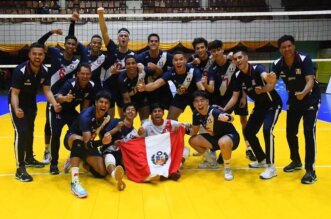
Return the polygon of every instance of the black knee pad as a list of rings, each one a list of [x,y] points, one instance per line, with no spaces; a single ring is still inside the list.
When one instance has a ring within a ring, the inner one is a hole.
[[[70,158],[74,157],[78,157],[82,159],[85,159],[86,157],[86,150],[84,146],[84,142],[81,140],[77,139],[73,141],[73,144],[71,150]]]

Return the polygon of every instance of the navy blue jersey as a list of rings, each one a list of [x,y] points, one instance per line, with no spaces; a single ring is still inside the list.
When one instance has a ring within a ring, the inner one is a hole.
[[[136,137],[137,136],[135,131],[133,132],[131,131],[135,130],[134,127],[130,127],[130,128],[123,125],[120,131],[112,135],[112,140],[110,144],[114,144],[115,141],[125,139],[132,139]],[[123,119],[112,119],[108,124],[104,130],[100,133],[102,137],[106,132],[110,131],[117,126],[120,121],[123,121]],[[131,134],[135,136],[127,136]]]
[[[290,68],[287,66],[283,57],[280,58],[275,61],[272,66],[272,71],[276,73],[278,78],[279,76],[284,82],[289,93],[288,98],[288,104],[294,107],[296,105],[299,107],[306,107],[318,104],[321,98],[321,94],[318,83],[315,79],[313,88],[310,93],[305,96],[303,100],[298,100],[295,96],[295,92],[299,92],[303,91],[306,85],[306,81],[305,77],[311,75],[315,76],[316,75],[314,66],[311,59],[309,55],[297,52],[296,53],[294,62]]]
[[[53,94],[56,94],[63,85],[66,80],[73,78],[74,75],[80,62],[77,58],[74,57],[70,60],[66,60],[63,53],[60,49],[56,48],[48,48],[48,51],[50,55],[51,59],[50,78],[50,84]]]
[[[156,64],[158,67],[162,68],[163,72],[166,72],[168,69],[169,68],[173,66],[172,63],[173,56],[168,52],[167,52],[160,50],[159,49],[159,53],[157,57],[151,57],[149,51],[145,51],[136,56],[137,61],[138,63],[142,63],[145,67],[150,62]]]
[[[42,65],[39,72],[36,73],[32,71],[29,65],[29,60],[16,67],[13,73],[12,78],[11,87],[15,88],[20,90],[19,97],[19,107],[24,110],[22,111],[31,110],[35,111],[37,109],[36,102],[36,97],[38,89],[42,85],[49,86],[49,79],[48,70],[46,66]],[[11,98],[11,92],[9,92],[9,97],[8,99],[10,104]]]
[[[227,99],[231,98],[233,93],[234,87],[234,81],[236,80],[236,76],[235,74],[238,70],[231,60],[226,60],[225,64],[221,66],[214,62],[211,66],[208,71],[208,80],[210,81],[214,81],[214,91],[213,96],[218,97],[223,97]]]
[[[132,79],[128,77],[127,72],[128,71],[122,71],[119,76],[118,81],[120,88],[122,94],[128,92],[128,93],[130,97],[135,96],[139,96],[144,94],[146,92],[138,92],[137,89],[138,81],[139,77],[138,75]],[[144,80],[144,83],[147,83],[147,77],[152,74],[151,73],[145,66],[145,73],[146,73],[143,79],[141,80]]]
[[[199,69],[187,64],[186,67],[186,73],[184,74],[177,74],[174,67],[162,75],[162,79],[167,82],[167,81],[171,80],[174,84],[175,85],[177,94],[182,95],[192,94],[194,91],[198,90],[196,83],[200,82],[201,80],[201,72]],[[188,74],[192,74],[192,78],[187,78]]]
[[[58,94],[65,96],[71,91],[71,94],[75,97],[72,102],[65,102],[61,103],[62,109],[60,113],[69,113],[75,111],[76,106],[82,104],[84,100],[93,100],[93,99],[95,95],[94,84],[91,80],[86,88],[81,88],[79,85],[78,79],[76,78],[72,78],[74,79],[70,79],[67,81],[65,83],[59,91]]]
[[[236,74],[237,80],[235,80],[234,89],[236,91],[241,91],[241,90],[245,91],[248,96],[253,100],[255,101],[255,106],[258,107],[268,108],[274,106],[278,106],[282,105],[282,102],[280,97],[276,90],[273,90],[269,92],[265,93],[258,94],[255,92],[255,88],[258,87],[264,87],[265,83],[261,76],[262,73],[266,71],[263,65],[250,65],[249,63],[249,69],[247,74],[243,73],[242,71],[238,71]]]
[[[223,113],[225,113],[220,109],[216,107],[210,106],[209,107],[207,115],[202,115],[196,110],[193,111],[193,115],[192,124],[193,126],[197,126],[201,125],[207,130],[210,135],[215,136],[223,136],[227,134],[236,133],[238,132],[236,130],[232,123],[220,121],[218,120],[218,116]]]
[[[69,132],[73,134],[82,135],[83,132],[91,132],[92,139],[93,141],[96,136],[96,131],[98,127],[100,127],[104,120],[107,116],[107,112],[104,117],[98,120],[96,120],[96,111],[95,106],[92,106],[85,109],[81,112],[79,116],[74,122],[71,127],[70,126]],[[101,133],[102,129],[100,132]]]
[[[196,55],[196,53],[189,57],[188,62],[189,63],[191,63],[192,62],[194,58],[199,58],[200,60],[200,64],[196,66],[195,67],[199,68],[202,73],[207,72],[209,68],[214,61],[214,60],[209,51],[207,52],[208,58],[205,60],[201,60],[201,57],[200,59],[197,53]]]
[[[105,75],[103,84],[106,86],[112,87],[116,86],[117,89],[118,85],[118,82],[117,82],[119,74],[111,74],[110,69],[111,66],[116,63],[118,69],[120,70],[124,70],[125,68],[125,59],[126,55],[134,55],[134,51],[129,50],[125,53],[121,53],[116,45],[113,40],[110,39],[110,40],[106,47],[107,49],[107,59],[105,63],[106,74]]]

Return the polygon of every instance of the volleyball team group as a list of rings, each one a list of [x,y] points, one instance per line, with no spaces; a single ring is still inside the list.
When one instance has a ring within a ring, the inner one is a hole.
[[[23,182],[33,181],[33,177],[26,171],[26,167],[41,168],[50,163],[50,174],[55,175],[60,173],[58,165],[61,133],[64,126],[69,126],[63,142],[66,149],[70,151],[70,156],[65,163],[64,172],[71,172],[71,191],[79,198],[87,197],[88,193],[79,180],[79,172],[80,164],[96,177],[103,178],[110,174],[119,191],[124,190],[126,186],[124,181],[125,167],[121,150],[121,142],[168,132],[177,132],[182,126],[185,130],[185,134],[190,135],[189,144],[195,151],[191,154],[202,157],[199,169],[218,169],[220,165],[224,165],[224,179],[229,181],[235,179],[231,166],[231,155],[242,140],[246,146],[246,156],[250,161],[249,168],[262,168],[260,179],[267,180],[277,176],[274,160],[275,145],[273,131],[282,110],[282,101],[275,88],[278,79],[283,79],[288,93],[286,126],[286,136],[290,152],[290,163],[282,169],[285,173],[303,169],[303,163],[299,154],[298,131],[301,117],[303,121],[305,144],[305,156],[304,167],[306,172],[301,179],[302,184],[313,184],[317,179],[315,170],[316,152],[316,122],[321,96],[318,83],[315,78],[316,70],[309,55],[296,50],[294,37],[289,35],[282,36],[277,40],[281,57],[274,62],[269,73],[262,64],[249,64],[247,52],[238,48],[225,56],[222,40],[209,41],[201,37],[195,38],[192,43],[195,53],[187,58],[183,52],[179,51],[172,53],[160,50],[160,36],[156,33],[149,34],[147,40],[149,50],[136,54],[128,48],[131,33],[125,27],[118,30],[118,46],[109,36],[104,16],[104,8],[98,8],[99,24],[102,35],[93,35],[88,46],[84,46],[75,36],[75,24],[79,19],[79,14],[73,12],[68,34],[65,38],[64,50],[46,46],[46,42],[53,34],[62,35],[62,29],[51,30],[30,46],[28,60],[17,66],[13,73],[11,86],[8,98],[10,113],[15,132],[14,146],[17,170],[16,178]],[[41,85],[47,99],[44,160],[40,162],[34,158],[33,147],[34,124],[37,112],[36,95]],[[151,175],[140,182],[153,181],[157,179],[177,181],[181,175],[179,168],[165,176]],[[179,117],[188,105],[192,110],[192,121],[178,122]],[[254,101],[254,108],[249,114],[247,104],[247,96]],[[182,164],[191,152],[188,147],[183,148]],[[234,114],[240,118],[241,127],[233,127]],[[136,128],[132,125],[138,114],[142,125]],[[43,63],[47,53],[51,66],[49,70]],[[258,139],[257,134],[263,125],[263,139]],[[102,42],[106,45],[107,52],[101,52]],[[119,118],[115,118],[115,105],[117,106]],[[241,128],[244,139],[240,139],[238,131]],[[163,115],[168,110],[167,118]]]

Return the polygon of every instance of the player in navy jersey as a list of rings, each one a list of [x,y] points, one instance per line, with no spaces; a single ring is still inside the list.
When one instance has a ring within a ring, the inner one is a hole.
[[[23,182],[28,182],[33,180],[32,176],[26,172],[26,166],[43,167],[45,166],[36,160],[35,160],[33,151],[34,123],[37,111],[36,98],[38,88],[42,85],[43,89],[48,101],[54,106],[54,110],[58,113],[61,109],[61,105],[57,103],[50,89],[49,79],[47,67],[42,64],[45,58],[45,53],[44,46],[34,42],[30,47],[29,54],[29,60],[17,66],[13,73],[11,86],[8,97],[9,103],[9,109],[12,121],[15,131],[15,137],[14,146],[17,170],[16,171],[16,178]]]
[[[189,140],[189,144],[196,150],[201,154],[205,154],[204,155],[206,162],[214,162],[214,160],[209,157],[208,153],[205,153],[207,149],[214,151],[221,149],[224,162],[224,178],[227,180],[232,180],[233,176],[232,171],[230,167],[230,163],[232,151],[236,149],[238,146],[240,139],[239,135],[234,126],[230,123],[233,121],[233,117],[231,115],[224,112],[217,107],[211,106],[209,104],[209,96],[207,92],[203,91],[195,91],[193,94],[193,102],[195,109],[193,112],[193,116],[192,129],[191,134],[192,136]],[[207,132],[205,133],[198,134],[199,128],[201,124],[205,128]]]
[[[147,81],[147,77],[152,74],[148,69],[141,64],[138,64],[134,55],[128,55],[125,59],[125,66],[126,70],[121,73],[118,78],[118,82],[123,99],[124,103],[132,102],[136,104],[140,119],[142,122],[149,117],[149,102],[147,97],[146,92],[138,92],[138,88],[137,88],[139,84],[145,84]]]
[[[300,121],[303,117],[303,124],[305,140],[305,165],[306,173],[300,181],[304,184],[313,184],[317,179],[315,171],[316,151],[316,120],[321,98],[321,94],[318,83],[315,78],[316,70],[309,55],[296,51],[294,36],[289,35],[285,35],[278,39],[278,46],[282,56],[273,63],[272,72],[276,73],[278,77],[282,78],[288,91],[286,130],[287,139],[290,150],[290,157],[292,162],[284,168],[284,172],[292,172],[301,169],[302,167],[301,159],[299,154],[298,131]]]
[[[120,117],[123,117],[122,109],[124,102],[120,90],[118,82],[118,77],[119,73],[125,71],[125,57],[128,55],[134,55],[134,52],[129,49],[128,45],[130,38],[130,33],[128,29],[124,28],[120,28],[117,33],[118,37],[118,48],[114,42],[109,36],[107,29],[106,23],[104,17],[104,12],[105,14],[104,8],[98,8],[97,12],[99,16],[99,24],[103,39],[107,49],[107,57],[106,63],[110,66],[106,71],[103,84],[104,88],[111,93],[112,101],[110,114],[113,119],[115,113],[114,108],[115,110],[115,103],[116,103]]]
[[[208,51],[208,42],[206,39],[199,37],[200,38],[195,38],[192,43],[193,49],[195,50],[195,54],[192,55],[188,60],[188,62],[195,66],[199,68],[202,74],[207,74],[208,69],[213,62],[214,61],[212,57]]]
[[[236,78],[235,74],[238,70],[233,62],[224,55],[223,42],[219,40],[214,40],[207,45],[213,57],[214,61],[208,70],[208,75],[202,77],[202,82],[206,90],[211,93],[211,97],[212,103],[218,105],[222,107],[224,111],[231,114],[233,110],[237,116],[239,114],[242,128],[242,133],[247,123],[248,110],[246,94],[242,91],[234,92],[233,88],[234,82]],[[246,148],[246,157],[252,161],[256,161],[254,154],[247,140],[245,138]],[[226,106],[234,94],[238,100],[234,107],[230,108]]]
[[[169,53],[165,51],[160,50],[159,45],[160,47],[160,38],[158,34],[153,33],[148,36],[148,44],[149,50],[143,52],[136,56],[137,62],[142,64],[150,69],[153,75],[147,78],[147,83],[153,82],[157,79],[171,67],[172,67],[172,62],[173,56]],[[157,103],[162,104],[164,108],[168,109],[173,98],[168,82],[166,84],[152,92],[148,93],[148,97],[150,104]]]
[[[74,120],[78,117],[79,113],[76,111],[76,107],[80,104],[80,109],[82,110],[90,106],[93,100],[95,93],[94,83],[90,81],[92,74],[90,65],[87,63],[81,63],[77,70],[77,74],[76,78],[70,79],[67,81],[65,83],[56,95],[56,99],[62,106],[62,110],[58,113],[51,109],[50,113],[51,115],[50,123],[51,127],[51,157],[50,174],[55,175],[59,174],[58,163],[60,144],[60,139],[62,128],[66,125],[70,128]]]
[[[248,55],[243,51],[238,51],[234,53],[233,58],[234,62],[240,71],[236,73],[236,78],[233,91],[238,92],[242,90],[253,100],[255,101],[253,110],[249,118],[246,126],[244,130],[244,135],[250,144],[256,156],[257,161],[249,164],[249,168],[259,168],[266,167],[264,171],[260,175],[260,179],[270,179],[278,175],[274,166],[274,139],[273,130],[281,111],[282,102],[280,97],[274,88],[276,82],[275,75],[267,73],[263,65],[252,65],[248,63]],[[265,146],[265,152],[263,151],[259,140],[256,135],[263,124],[263,131]],[[232,108],[237,101],[237,98],[231,98],[228,104],[228,108]]]
[[[71,171],[72,178],[71,185],[71,190],[77,197],[82,198],[87,196],[87,193],[80,183],[79,178],[79,165],[81,160],[85,161],[89,170],[95,177],[102,178],[108,174],[98,147],[111,142],[111,135],[103,131],[105,127],[110,121],[110,116],[107,114],[110,107],[110,96],[108,92],[104,91],[100,91],[96,96],[95,105],[87,108],[81,112],[78,118],[74,122],[66,134],[64,140],[64,144],[67,149],[71,151],[70,155]],[[100,140],[97,140],[98,136]]]
[[[173,65],[174,67],[170,69],[154,82],[147,84],[139,84],[138,89],[139,92],[152,91],[166,84],[170,80],[173,82],[176,88],[176,93],[172,102],[169,108],[168,119],[178,120],[179,115],[183,112],[188,104],[193,111],[193,100],[192,93],[197,90],[205,90],[201,82],[201,73],[199,69],[187,64],[187,60],[182,52],[179,51],[174,54],[173,59]]]
[[[124,119],[114,119],[110,121],[104,131],[109,132],[112,137],[111,143],[107,145],[103,145],[101,149],[104,158],[105,166],[108,172],[117,182],[117,187],[120,191],[125,189],[126,184],[122,181],[123,177],[123,167],[124,165],[121,152],[119,146],[119,141],[127,141],[138,137],[138,134],[136,130],[133,126],[134,120],[137,115],[137,109],[133,103],[126,103],[123,108],[124,115]]]
[[[47,52],[50,58],[50,62],[51,66],[49,72],[51,78],[50,80],[50,84],[53,94],[56,94],[63,85],[66,80],[73,78],[73,77],[80,62],[74,55],[74,53],[77,47],[77,39],[74,35],[69,35],[65,37],[64,52],[57,48],[49,47],[47,48]],[[49,121],[49,111],[52,107],[47,102],[46,113],[46,121],[44,135],[45,133],[45,146],[44,159],[43,163],[48,164],[50,161],[50,139],[51,133]],[[44,44],[53,34],[62,35],[62,29],[55,29],[50,31],[41,37],[38,41],[39,43]],[[81,53],[81,62],[88,62],[87,53]]]
[[[109,64],[112,60],[108,60],[106,63],[107,58],[101,51],[102,43],[102,39],[100,35],[96,34],[91,37],[91,39],[89,44],[88,47],[87,47],[83,45],[79,42],[78,44],[78,48],[81,49],[80,53],[85,53],[88,58],[88,62],[91,66],[92,76],[91,80],[94,82],[95,91],[97,92],[101,90],[102,89],[103,79],[101,81],[101,75],[102,69],[107,69],[110,67]],[[69,35],[75,35],[75,24],[79,19],[79,14],[76,12],[74,12],[72,17],[71,22],[69,29]]]

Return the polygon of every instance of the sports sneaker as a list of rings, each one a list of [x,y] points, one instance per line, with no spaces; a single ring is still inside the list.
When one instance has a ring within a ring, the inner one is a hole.
[[[177,180],[181,177],[181,173],[180,175],[179,171],[175,171],[177,172],[171,173],[168,177],[168,179],[170,179],[174,181],[179,181]]]
[[[216,161],[216,153],[215,151],[211,151],[210,150],[206,151],[203,155],[204,162],[205,161],[212,163],[215,163]]]
[[[42,161],[43,165],[44,163],[45,165],[50,163],[51,159],[51,153],[49,151],[45,151],[44,154],[44,160]]]
[[[26,168],[24,167],[20,167],[16,170],[16,174],[15,175],[17,180],[20,180],[22,182],[29,182],[33,181],[33,179],[31,175],[30,175],[26,172]]]
[[[124,190],[126,186],[126,185],[123,180],[124,174],[124,170],[122,166],[118,165],[118,167],[117,165],[114,171],[114,178],[117,182],[117,189],[120,191]]]
[[[249,166],[248,164],[249,168],[263,168],[267,167],[266,164],[266,160],[262,160],[264,161],[258,162],[258,161],[250,163],[249,162]]]
[[[25,161],[25,166],[28,167],[43,168],[45,165],[42,163],[38,161],[33,157],[31,158],[26,158]]]
[[[266,168],[264,172],[260,174],[260,178],[263,179],[271,179],[273,177],[277,176],[276,168],[272,165],[270,165],[267,167]]]
[[[65,163],[64,166],[64,172],[65,174],[69,173],[71,167],[70,158],[68,158]]]
[[[247,149],[249,150],[246,150],[246,158],[250,160],[251,161],[257,161],[257,160],[252,150],[251,149]]]
[[[225,168],[224,171],[224,176],[225,180],[229,181],[233,180],[234,176],[233,178],[232,170],[229,168]]]
[[[305,174],[301,180],[301,183],[304,184],[312,184],[317,181],[317,177],[315,171],[311,170],[307,170]]]
[[[198,165],[199,170],[200,169],[219,169],[219,166],[217,162],[211,162],[205,161],[201,163]]]
[[[88,193],[87,195],[87,192],[82,186],[79,181],[78,182],[72,183],[71,184],[71,190],[73,193],[75,195],[80,198],[84,198],[87,197]]]
[[[294,170],[298,170],[302,169],[302,163],[298,161],[293,161],[288,165],[283,168],[284,173],[285,172],[293,172]]]
[[[50,174],[53,175],[58,175],[59,173],[59,169],[57,165],[50,165]]]

